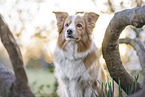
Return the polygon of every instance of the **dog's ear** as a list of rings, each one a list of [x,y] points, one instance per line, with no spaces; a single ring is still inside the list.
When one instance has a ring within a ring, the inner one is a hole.
[[[58,29],[58,32],[61,33],[63,28],[64,22],[68,15],[68,13],[66,12],[53,12],[56,16]]]
[[[98,19],[99,15],[95,13],[91,12],[87,13],[84,14],[84,18],[86,25],[86,29],[89,34],[91,34],[93,30],[93,29],[95,26],[95,24]]]

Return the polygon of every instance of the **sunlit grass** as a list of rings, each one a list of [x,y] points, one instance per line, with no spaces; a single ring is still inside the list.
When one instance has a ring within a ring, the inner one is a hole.
[[[26,70],[29,81],[29,83],[33,93],[37,96],[35,97],[51,97],[49,96],[51,95],[55,95],[54,93],[56,89],[55,90],[56,86],[55,88],[56,80],[54,76],[52,72],[51,74],[48,70],[49,69],[28,69]],[[54,96],[51,96],[52,97]]]
[[[121,87],[121,83],[119,78],[118,80],[118,84],[116,87],[113,79],[112,82],[108,80],[110,79],[107,79],[107,83],[106,84],[102,83],[101,84],[98,80],[98,82],[101,87],[101,89],[102,97],[124,97],[122,96],[126,95]],[[127,92],[128,95],[131,95],[135,89],[136,92],[136,88],[137,82],[139,78],[139,73],[136,77],[135,75],[135,81],[129,88]],[[98,97],[98,96],[93,89],[92,90],[94,93],[96,97]],[[118,91],[118,95],[115,94],[115,91]],[[91,88],[93,87],[88,83]],[[117,90],[114,89],[117,88]]]
[[[36,97],[57,97],[56,93],[57,83],[56,85],[56,80],[53,73],[51,72],[47,69],[28,69],[26,70],[29,81],[29,83],[33,93],[34,93]],[[113,80],[109,79],[109,78],[108,76],[108,80],[107,84],[98,83],[101,85],[102,89],[102,91],[103,97],[124,97],[122,96],[126,95],[124,91],[122,90],[120,85],[120,81],[119,80],[119,85],[116,84]],[[135,78],[135,83],[132,85],[131,85],[129,90],[128,91],[129,93],[127,94],[131,94],[134,89],[139,78],[139,76],[138,74]],[[91,86],[89,87],[92,87],[89,83],[87,83]],[[97,93],[96,96],[97,97]],[[92,90],[93,92],[93,89]]]

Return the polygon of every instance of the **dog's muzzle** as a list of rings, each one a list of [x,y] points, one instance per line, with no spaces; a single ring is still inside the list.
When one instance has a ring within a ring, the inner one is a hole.
[[[78,40],[80,38],[76,38],[74,35],[74,33],[73,29],[68,29],[67,32],[67,37],[66,35],[67,40]]]
[[[67,38],[72,39],[74,39],[73,30],[72,29],[68,29],[67,32]]]
[[[68,29],[67,32],[67,38],[74,38],[73,34],[73,30],[72,29]]]

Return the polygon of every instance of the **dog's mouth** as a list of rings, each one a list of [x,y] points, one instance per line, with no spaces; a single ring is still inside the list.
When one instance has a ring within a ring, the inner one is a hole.
[[[74,40],[79,41],[79,40],[78,36],[76,39],[74,36],[70,35],[68,35],[66,40]]]
[[[68,35],[67,38],[74,39],[74,36],[70,35]]]

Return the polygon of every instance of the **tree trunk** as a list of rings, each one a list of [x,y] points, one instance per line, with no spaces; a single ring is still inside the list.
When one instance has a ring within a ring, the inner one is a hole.
[[[127,93],[128,93],[129,86],[136,82],[135,81],[133,77],[126,71],[122,64],[122,62],[120,58],[119,47],[119,37],[123,29],[128,25],[134,25],[132,26],[139,28],[137,27],[142,27],[145,23],[145,6],[144,6],[136,8],[124,10],[116,13],[110,22],[105,33],[104,39],[103,41],[102,48],[103,56],[106,62],[107,66],[108,69],[112,78],[118,83],[118,80],[120,80],[121,86],[123,90]],[[136,90],[134,90],[134,92],[140,90],[142,88],[140,84],[138,82],[137,85]],[[143,65],[142,62],[141,64]]]
[[[28,86],[28,82],[26,74],[24,67],[24,65],[21,53],[19,47],[16,42],[11,32],[6,24],[3,19],[1,15],[0,16],[0,34],[1,40],[8,53],[13,66],[14,71],[15,75],[15,76],[2,66],[0,66],[1,67],[0,72],[2,72],[2,74],[0,74],[0,79],[5,79],[0,81],[1,86],[2,86],[4,82],[5,84],[3,85],[7,88],[5,89],[7,90],[5,91],[0,91],[1,92],[1,96],[5,97],[3,94],[5,94],[5,92],[6,92],[7,95],[6,96],[7,97],[34,97],[33,93],[31,91],[30,87]],[[7,77],[6,78],[6,79],[3,78]],[[5,75],[7,76],[4,76]],[[0,87],[1,88],[3,87]]]

